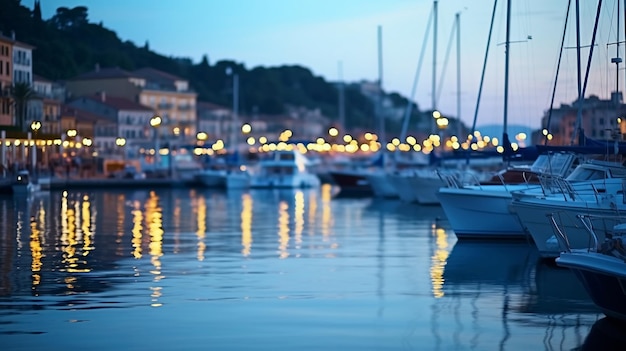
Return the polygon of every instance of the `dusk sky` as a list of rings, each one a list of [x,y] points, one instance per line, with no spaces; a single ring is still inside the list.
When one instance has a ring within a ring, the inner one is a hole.
[[[328,80],[338,80],[340,61],[344,81],[374,80],[378,77],[377,26],[383,26],[383,87],[387,92],[396,91],[409,98],[417,68],[422,45],[433,4],[431,0],[207,0],[120,0],[98,1],[76,0],[41,0],[43,17],[48,20],[59,7],[88,6],[90,22],[102,22],[106,27],[115,31],[122,40],[129,40],[140,46],[148,41],[151,49],[161,54],[189,58],[196,62],[206,53],[211,64],[226,59],[244,63],[248,69],[258,66],[302,65]],[[509,90],[509,124],[521,124],[539,128],[541,115],[549,108],[568,0],[514,0],[512,6]],[[493,7],[492,0],[440,0],[438,13],[437,76],[441,77],[451,36],[455,12],[461,12],[461,119],[470,126],[473,118]],[[498,1],[483,93],[478,114],[478,125],[501,123],[503,114],[506,11],[506,0]],[[616,0],[604,1],[587,96],[593,94],[606,98],[615,87],[616,67],[609,61],[616,56],[616,40]],[[572,102],[577,97],[575,34],[573,22],[568,29],[561,67],[555,105]],[[441,93],[436,107],[445,115],[457,115],[456,62],[456,41],[452,45],[443,82],[439,82]],[[415,99],[421,109],[431,109],[432,34],[431,30],[418,83]],[[581,1],[581,45],[589,46],[597,1]],[[619,76],[620,90],[625,86],[623,65]],[[586,63],[589,49],[582,49],[582,63]],[[623,17],[620,26],[620,40],[624,40]],[[29,0],[23,0],[24,4],[33,7]],[[570,19],[575,16],[572,9]]]

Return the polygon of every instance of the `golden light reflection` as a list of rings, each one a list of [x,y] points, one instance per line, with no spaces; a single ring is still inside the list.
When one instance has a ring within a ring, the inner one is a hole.
[[[325,184],[321,186],[322,209],[322,229],[321,231],[325,241],[331,233],[331,229],[333,220],[331,203],[332,197],[332,186],[329,184]]]
[[[151,287],[151,301],[152,299],[151,307],[161,307],[162,305],[162,303],[158,302],[159,299],[162,295],[162,287]]]
[[[62,222],[61,226],[62,230],[61,238],[62,250],[62,262],[67,272],[69,272],[77,268],[76,245],[77,245],[76,234],[76,213],[74,208],[70,208],[69,200],[67,197],[67,192],[62,199],[61,203],[62,215]],[[70,283],[67,288],[71,288]]]
[[[317,208],[318,207],[317,202],[317,196],[310,196],[309,201],[308,219],[307,219],[309,227],[314,227],[316,222],[316,218]],[[311,231],[310,235],[314,234]]]
[[[298,190],[295,194],[294,215],[294,226],[295,245],[296,249],[300,249],[302,242],[302,235],[304,228],[305,221],[304,220],[305,209],[304,194],[302,190]]]
[[[181,206],[181,200],[177,197],[174,202],[174,204],[172,212],[172,217],[171,217],[173,224],[174,228],[180,228],[182,219],[181,216],[182,211]],[[175,245],[174,249],[174,253],[178,253],[178,245]],[[176,231],[174,234],[178,237],[175,239],[178,239],[179,231]]]
[[[117,205],[116,210],[116,232],[119,242],[121,242],[125,232],[124,228],[124,224],[126,215],[126,208],[125,199],[124,195],[120,194],[115,201]]]
[[[252,197],[247,193],[243,193],[242,196],[241,227],[242,233],[241,241],[242,245],[242,251],[243,256],[249,256],[251,252],[252,238],[252,234],[253,202]]]
[[[155,281],[162,279],[161,272],[161,263],[159,259],[162,255],[163,228],[162,209],[159,205],[159,197],[152,191],[146,203],[146,218],[148,222],[148,233],[150,238],[149,249],[149,253],[151,256],[151,262],[155,268],[150,272],[155,275]]]
[[[38,285],[39,285],[41,281],[41,277],[38,272],[40,272],[42,265],[43,250],[41,244],[40,235],[41,233],[37,226],[37,222],[33,220],[30,224],[31,229],[30,242],[31,256],[32,262],[31,260],[32,283],[33,288]]]
[[[132,242],[133,250],[132,254],[134,258],[138,259],[142,257],[142,250],[141,246],[143,229],[143,223],[144,217],[141,208],[141,204],[138,200],[133,203],[132,218],[133,227],[131,231],[132,235],[131,244]]]
[[[205,257],[204,255],[206,248],[205,240],[206,234],[206,219],[207,211],[206,200],[204,196],[199,196],[196,201],[196,206],[195,206],[197,213],[196,215],[197,227],[196,235],[198,240],[197,245],[197,261],[203,261]]]
[[[444,296],[443,288],[444,282],[444,269],[449,255],[447,234],[443,228],[435,227],[433,224],[435,240],[436,247],[431,260],[430,275],[433,288],[432,287],[433,296],[436,298],[440,298]]]
[[[280,255],[278,256],[282,259],[288,258],[289,254],[287,250],[288,244],[290,239],[289,234],[289,215],[288,211],[289,205],[284,201],[279,202],[278,232],[279,238],[279,249]]]
[[[91,213],[91,205],[90,200],[88,195],[83,196],[81,219],[82,217],[81,226],[81,230],[83,234],[83,256],[87,256],[94,248],[92,245],[92,241],[93,233],[91,225],[92,214]]]

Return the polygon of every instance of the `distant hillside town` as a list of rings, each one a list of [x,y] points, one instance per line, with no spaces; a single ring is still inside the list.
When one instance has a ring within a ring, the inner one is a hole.
[[[70,150],[91,155],[133,157],[155,151],[155,145],[175,149],[190,145],[207,147],[215,152],[226,149],[250,148],[287,139],[315,143],[321,138],[326,142],[344,143],[358,142],[355,151],[370,151],[381,148],[431,152],[436,146],[450,150],[474,148],[473,143],[482,142],[481,147],[497,146],[498,135],[474,134],[453,116],[444,116],[438,111],[422,110],[413,102],[405,136],[401,132],[409,101],[398,93],[385,93],[377,82],[328,83],[305,68],[296,66],[248,69],[234,62],[221,61],[211,66],[206,55],[198,65],[187,59],[169,58],[151,52],[147,42],[142,48],[120,40],[114,32],[87,20],[87,7],[59,8],[53,18],[43,21],[38,0],[33,11],[12,0],[0,16],[0,106],[0,129],[2,133],[2,146],[3,167],[24,158],[26,146],[34,147],[42,164],[52,163],[52,158]],[[567,145],[571,143],[581,102],[585,134],[592,138],[607,139],[625,134],[626,124],[622,117],[626,109],[621,92],[614,92],[610,100],[602,100],[595,96],[547,111],[541,116],[543,128],[529,133],[519,132],[511,139],[520,146],[535,144]],[[367,140],[363,136],[375,134],[385,135],[385,140]],[[329,129],[339,130],[340,135],[329,135]],[[380,118],[386,129],[380,134]]]

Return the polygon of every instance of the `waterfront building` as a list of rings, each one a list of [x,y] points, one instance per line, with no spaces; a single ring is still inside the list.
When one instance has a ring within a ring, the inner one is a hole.
[[[144,68],[130,72],[119,68],[100,68],[97,64],[94,70],[71,79],[66,82],[66,88],[72,97],[91,96],[97,93],[104,92],[108,96],[124,98],[152,109],[162,118],[162,138],[172,144],[193,142],[196,137],[196,93],[190,89],[188,81],[176,76],[151,68]]]
[[[13,111],[11,95],[11,89],[13,81],[13,65],[12,61],[13,51],[13,40],[7,37],[0,35],[0,125],[11,125],[13,122]]]
[[[13,84],[22,83],[32,86],[33,82],[32,59],[32,52],[35,47],[15,40],[14,33],[11,38],[13,42],[12,58],[13,66]]]
[[[213,103],[202,101],[198,101],[196,105],[197,127],[198,132],[202,132],[207,133],[209,142],[213,142],[219,139],[225,140],[230,134],[232,126],[231,126],[233,118],[232,110],[222,106]]]
[[[612,139],[619,137],[623,134],[620,130],[620,126],[625,123],[624,117],[626,114],[626,106],[623,102],[623,97],[621,92],[612,92],[611,99],[600,99],[598,96],[592,95],[582,101],[582,127],[586,137],[603,140]],[[550,135],[549,145],[570,145],[575,134],[576,130],[576,121],[579,108],[578,102],[574,101],[571,105],[563,104],[559,107],[552,110],[551,115],[549,110],[544,112],[542,119],[542,126],[547,132],[540,130],[533,135],[533,142],[542,144],[548,132]],[[548,127],[548,119],[550,116],[550,124]],[[577,139],[573,141],[577,144]]]
[[[39,119],[27,121],[29,124],[37,120],[41,122],[41,128],[40,132],[49,134],[60,135],[62,132],[60,120],[61,106],[64,97],[63,90],[60,84],[55,83],[47,79],[37,75],[33,75],[33,89],[36,95],[42,99],[43,108],[43,112]]]
[[[85,111],[100,117],[96,122],[101,120],[100,124],[106,124],[106,133],[97,133],[105,135],[97,135],[94,132],[94,142],[99,152],[107,154],[118,154],[119,144],[118,137],[124,140],[123,150],[125,155],[137,156],[141,148],[151,148],[154,144],[150,140],[156,137],[155,132],[150,125],[150,119],[156,115],[153,109],[127,99],[113,96],[108,96],[105,92],[101,92],[96,95],[79,97],[68,103],[68,106]],[[101,140],[99,136],[104,136],[105,138]],[[111,129],[112,123],[116,126]],[[83,132],[79,128],[78,132]]]
[[[63,150],[66,155],[70,155],[73,153],[79,153],[91,155],[95,154],[102,155],[110,154],[115,152],[115,141],[119,134],[116,121],[104,114],[91,112],[71,105],[64,104],[61,106],[60,125],[63,132],[61,136],[63,143]],[[91,145],[87,146],[84,139],[89,139],[92,141]]]

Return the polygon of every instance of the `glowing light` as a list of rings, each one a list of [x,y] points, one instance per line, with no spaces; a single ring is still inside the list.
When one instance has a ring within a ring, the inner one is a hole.
[[[252,128],[251,125],[246,123],[242,125],[241,130],[243,134],[247,134],[251,132]]]
[[[338,135],[339,131],[338,132],[337,128],[331,127],[328,132],[328,134],[332,137],[336,137]]]
[[[205,132],[198,132],[196,136],[197,140],[202,141],[206,141],[208,138],[208,134]]]

